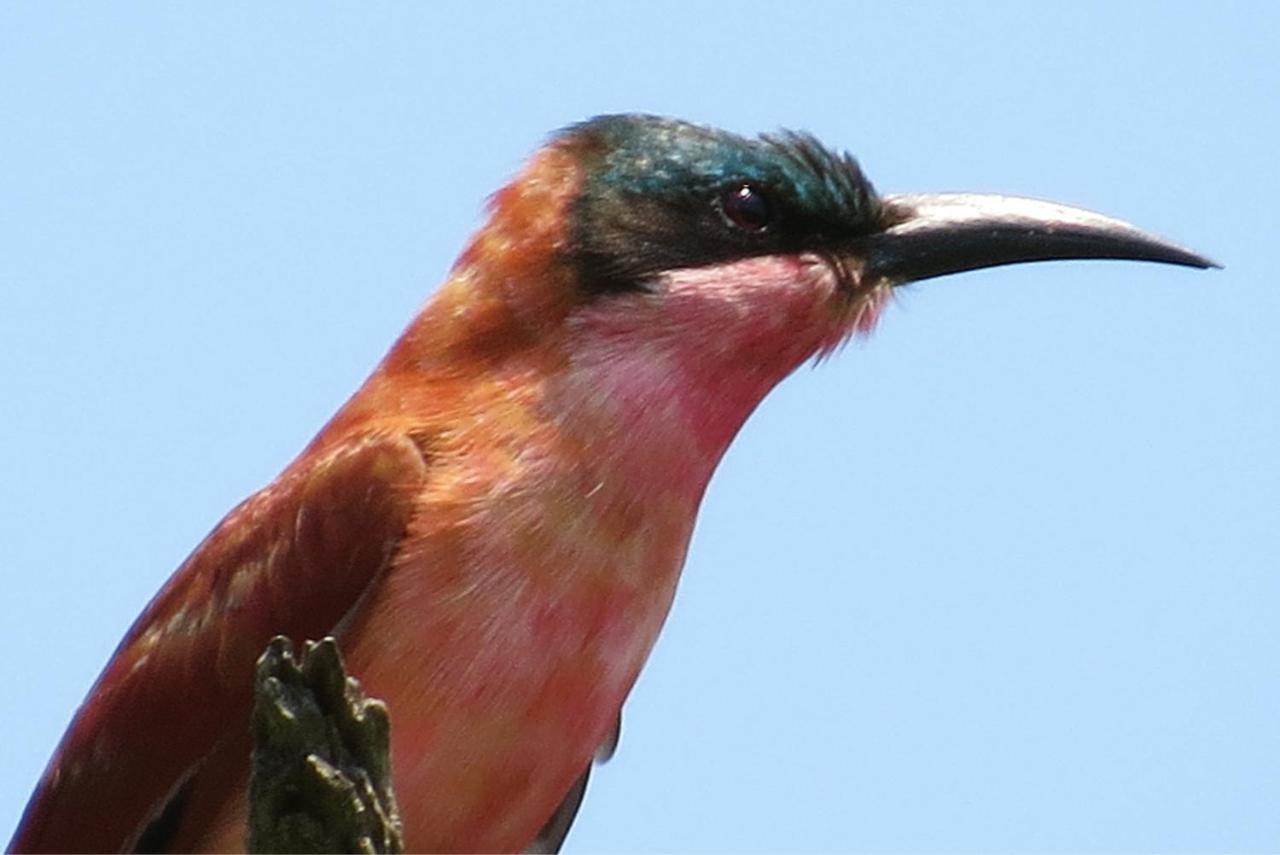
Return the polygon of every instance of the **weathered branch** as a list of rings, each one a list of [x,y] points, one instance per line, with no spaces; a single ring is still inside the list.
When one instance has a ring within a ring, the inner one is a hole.
[[[347,676],[334,639],[305,643],[301,656],[296,659],[289,639],[277,636],[259,659],[256,672],[248,843],[250,853],[313,852],[398,853],[403,849],[403,832],[391,785],[388,712],[381,700],[365,698],[356,680]]]

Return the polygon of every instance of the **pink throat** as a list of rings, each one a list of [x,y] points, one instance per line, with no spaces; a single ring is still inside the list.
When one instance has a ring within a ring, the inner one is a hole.
[[[812,254],[758,257],[720,265],[672,271],[656,278],[651,291],[603,297],[579,312],[572,322],[572,363],[556,394],[565,413],[586,414],[608,446],[603,450],[625,470],[619,473],[637,488],[660,486],[699,497],[727,446],[765,395],[804,360],[837,347],[852,331],[870,328],[884,298],[880,292],[854,297],[839,292],[839,281],[828,263]]]

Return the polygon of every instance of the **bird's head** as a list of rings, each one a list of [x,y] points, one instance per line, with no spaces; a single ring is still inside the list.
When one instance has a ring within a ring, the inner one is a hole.
[[[786,133],[751,138],[671,119],[642,115],[603,116],[565,129],[533,157],[519,177],[493,197],[491,219],[459,259],[452,278],[416,326],[422,343],[447,344],[446,361],[456,365],[460,347],[472,361],[492,363],[514,353],[554,350],[565,375],[577,379],[576,407],[584,396],[615,411],[617,423],[642,427],[658,417],[677,422],[710,451],[722,450],[760,398],[798,364],[871,327],[895,286],[945,274],[1024,261],[1079,258],[1126,258],[1208,268],[1209,260],[1119,221],[1075,208],[1010,196],[969,194],[880,196],[851,156],[826,148],[808,134]]]

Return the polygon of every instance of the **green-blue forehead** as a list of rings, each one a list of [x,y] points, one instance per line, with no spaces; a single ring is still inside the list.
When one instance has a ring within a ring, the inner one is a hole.
[[[800,206],[817,208],[856,206],[865,201],[850,189],[843,158],[821,147],[808,138],[750,139],[727,132],[675,120],[654,117],[625,115],[599,118],[579,127],[600,133],[606,152],[593,178],[610,189],[624,193],[667,195],[729,186],[736,182],[750,182],[784,189]],[[806,160],[797,149],[807,145],[817,157]]]

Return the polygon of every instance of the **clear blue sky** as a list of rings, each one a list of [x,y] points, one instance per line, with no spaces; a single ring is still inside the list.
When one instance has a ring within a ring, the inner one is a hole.
[[[1280,24],[1272,4],[708,4],[648,3],[623,6],[540,3],[512,13],[488,4],[343,6],[7,4],[0,8],[0,559],[7,608],[0,624],[0,838],[6,840],[63,727],[128,624],[176,565],[230,506],[272,478],[354,388],[443,276],[490,194],[551,129],[600,112],[651,110],[749,132],[796,126],[855,153],[882,191],[1004,190],[1076,203],[1131,220],[1221,260],[1221,273],[1111,262],[1022,266],[939,280],[905,290],[874,336],[780,386],[748,424],[711,485],[672,619],[627,707],[620,753],[595,776],[570,851],[1238,851],[1280,848],[1280,453],[1280,282],[1276,275]]]

